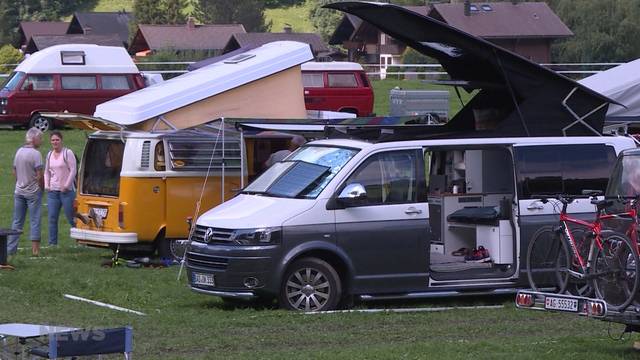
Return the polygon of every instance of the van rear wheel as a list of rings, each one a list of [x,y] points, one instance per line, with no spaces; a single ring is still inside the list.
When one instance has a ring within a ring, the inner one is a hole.
[[[341,280],[334,268],[329,263],[317,258],[304,258],[295,262],[289,267],[285,273],[281,287],[279,297],[280,306],[286,309],[309,312],[335,310],[341,298]]]
[[[34,127],[38,129],[43,132],[53,129],[53,124],[51,119],[43,116],[38,113],[36,113],[32,115],[32,116],[29,123],[29,127],[32,128]]]

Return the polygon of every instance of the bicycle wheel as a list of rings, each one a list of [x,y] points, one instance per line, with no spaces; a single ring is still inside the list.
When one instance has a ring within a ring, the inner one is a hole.
[[[587,277],[580,278],[573,276],[569,276],[566,290],[569,294],[584,297],[591,297],[594,293],[593,282]],[[593,238],[585,229],[579,228],[573,228],[571,231],[572,236],[576,244],[577,249],[581,257],[586,261],[589,257],[589,253],[591,249],[591,245]],[[577,259],[572,259],[574,260],[570,267],[577,273],[583,273]],[[564,239],[566,239],[566,235],[562,234]]]
[[[639,286],[639,280],[637,267],[639,262],[638,254],[633,248],[629,239],[625,236],[621,234],[612,234],[602,240],[602,249],[596,247],[593,266],[591,267],[596,296],[601,299],[607,302],[609,309],[616,311],[622,311],[633,301]]]
[[[545,226],[538,229],[534,234],[528,247],[526,260],[528,281],[531,288],[536,291],[545,291],[559,293],[564,293],[568,284],[569,274],[566,270],[571,262],[567,245],[562,237],[550,226]]]

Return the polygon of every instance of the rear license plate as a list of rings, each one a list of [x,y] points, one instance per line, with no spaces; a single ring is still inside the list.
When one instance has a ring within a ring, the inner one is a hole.
[[[214,276],[213,274],[209,274],[193,273],[192,277],[193,279],[193,284],[196,285],[215,286]]]
[[[108,209],[106,208],[93,207],[92,209],[96,215],[97,215],[104,219],[106,218],[108,213]]]
[[[578,300],[558,297],[547,296],[545,299],[545,309],[564,311],[571,312],[578,312]]]

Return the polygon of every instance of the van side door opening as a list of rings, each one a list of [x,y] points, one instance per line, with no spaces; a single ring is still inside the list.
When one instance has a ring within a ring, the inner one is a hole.
[[[513,161],[510,150],[503,146],[475,147],[457,147],[431,148],[426,151],[424,156],[428,190],[429,224],[431,231],[431,240],[429,248],[429,269],[431,278],[437,280],[463,280],[508,278],[514,274],[516,267],[516,237],[511,204],[515,196],[515,185]]]

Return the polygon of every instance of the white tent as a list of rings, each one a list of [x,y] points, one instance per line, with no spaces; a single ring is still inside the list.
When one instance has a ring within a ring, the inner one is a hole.
[[[618,102],[624,106],[614,104],[610,104],[606,117],[606,121],[629,121],[640,120],[640,59],[617,66],[608,70],[590,76],[578,82]]]

